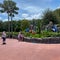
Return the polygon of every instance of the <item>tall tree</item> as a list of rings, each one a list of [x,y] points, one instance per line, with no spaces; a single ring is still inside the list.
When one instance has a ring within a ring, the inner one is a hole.
[[[14,14],[18,14],[17,10],[19,10],[19,8],[17,7],[15,2],[11,0],[10,2],[9,0],[9,3],[10,7],[9,5],[10,9],[9,15],[11,18],[11,22],[12,22],[12,18],[16,15]],[[13,24],[12,26],[13,23],[11,23],[11,31],[13,31]]]
[[[9,15],[11,18],[11,22],[12,20],[12,19],[16,13],[17,14],[19,13],[16,11],[20,9],[17,7],[15,2],[11,0],[4,0],[3,3],[0,3],[0,8],[1,8],[0,12],[2,13],[6,12],[8,15],[8,22],[9,20]],[[8,29],[10,33],[10,24],[9,22],[9,26]],[[12,22],[11,25],[11,32],[13,30],[12,26]]]
[[[60,8],[57,9],[52,12],[57,16],[59,22],[60,24]]]
[[[52,11],[48,9],[44,11],[42,19],[43,19],[43,23],[46,25],[47,24],[51,21],[55,24],[58,23],[58,20],[56,16],[53,12],[54,11]]]

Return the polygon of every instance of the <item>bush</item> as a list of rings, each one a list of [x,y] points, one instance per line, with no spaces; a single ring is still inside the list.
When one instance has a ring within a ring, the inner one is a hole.
[[[27,32],[23,32],[25,31],[22,32],[25,37],[35,38],[39,38],[52,37],[60,37],[60,32],[56,32],[46,31],[42,31],[42,33],[40,34],[34,34]],[[17,38],[19,32],[15,32],[11,33],[12,32],[8,33],[10,32],[6,32],[7,36],[8,39],[9,35],[11,36],[9,37]],[[0,32],[0,37],[2,34],[2,32]]]
[[[49,37],[60,37],[60,31],[59,33],[57,32],[45,31],[44,30],[41,34],[37,34],[25,33],[27,32],[24,33],[26,37],[38,38],[42,38]]]
[[[45,37],[60,37],[60,31],[59,33],[57,32],[45,31],[43,31],[42,35]]]

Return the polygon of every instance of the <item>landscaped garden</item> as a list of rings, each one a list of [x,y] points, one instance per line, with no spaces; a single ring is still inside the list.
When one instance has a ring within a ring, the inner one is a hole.
[[[2,33],[2,31],[6,31],[8,39],[9,38],[17,38],[19,32],[21,31],[23,33],[24,37],[29,37],[30,39],[35,38],[33,39],[37,38],[35,39],[42,38],[40,39],[49,38],[53,38],[60,37],[60,17],[59,19],[60,15],[60,9],[59,8],[52,11],[53,10],[48,9],[44,10],[43,14],[42,12],[42,17],[39,19],[33,19],[29,20],[24,18],[25,19],[19,20],[14,20],[12,19],[16,16],[14,15],[19,13],[17,12],[19,9],[19,7],[17,7],[15,2],[11,0],[12,1],[8,0],[4,0],[3,3],[0,3],[0,9],[1,7],[0,12],[3,13],[7,13],[8,19],[8,21],[4,21],[0,20],[0,37]]]

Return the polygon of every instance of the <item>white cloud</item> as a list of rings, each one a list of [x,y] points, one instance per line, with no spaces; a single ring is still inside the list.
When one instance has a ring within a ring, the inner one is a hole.
[[[7,16],[7,13],[2,13],[2,15]]]
[[[27,11],[29,13],[38,13],[43,11],[44,9],[39,6],[40,7],[33,5],[29,5],[27,2],[26,4],[22,2],[23,3],[18,3],[17,5],[20,9],[21,11],[21,9]]]
[[[18,16],[16,16],[12,19],[17,20],[21,18]]]
[[[24,13],[22,15],[23,19],[24,18],[28,17],[28,14]]]
[[[8,13],[0,13],[0,16],[5,16],[6,18],[7,14]]]
[[[38,13],[43,11],[43,9],[35,6],[27,6],[21,9],[25,10],[30,13]]]
[[[27,19],[31,19],[36,18],[37,19],[41,17],[42,12],[44,9],[37,6],[31,5],[30,6],[27,2],[26,4],[22,2],[23,3],[18,3],[17,5],[20,9],[21,10],[25,11],[23,12],[22,12],[19,14],[20,18],[25,19],[23,18]],[[27,14],[26,12],[27,10]],[[48,1],[49,0],[47,0],[47,1]],[[20,12],[20,11],[19,10],[19,12]],[[21,15],[21,16],[20,17],[20,15]]]
[[[37,14],[28,15],[28,14],[22,14],[22,17],[23,19],[25,18],[25,19],[32,20],[32,19],[40,19],[41,18],[41,14],[39,13]],[[24,17],[24,18],[23,17]]]
[[[38,19],[41,18],[41,14],[40,13],[30,16],[34,19]]]
[[[60,4],[59,6],[56,8],[60,8]]]

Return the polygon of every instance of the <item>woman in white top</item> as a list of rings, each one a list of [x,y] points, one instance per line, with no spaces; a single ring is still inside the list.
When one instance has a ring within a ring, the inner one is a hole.
[[[23,37],[24,37],[22,33],[20,32],[19,31],[18,37],[18,41],[23,41]]]
[[[6,34],[4,30],[2,33],[3,44],[6,44]]]

